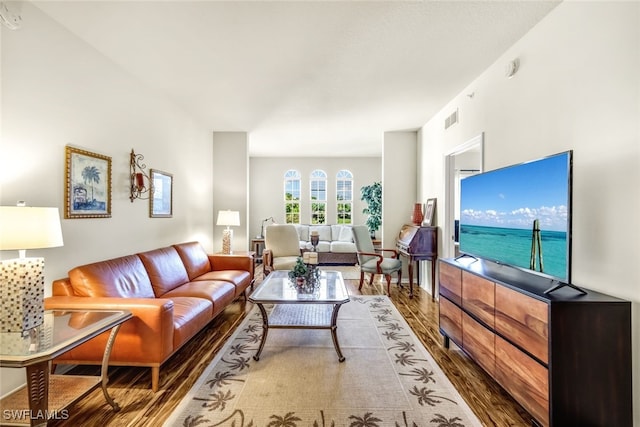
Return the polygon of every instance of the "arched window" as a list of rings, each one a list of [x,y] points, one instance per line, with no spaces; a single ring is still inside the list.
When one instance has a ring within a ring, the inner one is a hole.
[[[301,178],[300,173],[296,170],[288,170],[284,176],[284,193],[285,215],[285,223],[298,224],[300,223],[300,207],[301,185]]]
[[[315,170],[311,173],[310,180],[310,189],[311,211],[311,224],[325,224],[326,222],[327,188],[327,176],[325,172],[321,170]]]
[[[352,224],[353,189],[353,174],[347,170],[340,170],[336,176],[336,189],[337,211],[337,224]]]

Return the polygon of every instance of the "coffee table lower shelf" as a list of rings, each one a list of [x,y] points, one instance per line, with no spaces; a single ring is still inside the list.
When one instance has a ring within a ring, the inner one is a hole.
[[[260,345],[258,350],[254,356],[254,360],[258,361],[265,344],[269,329],[326,329],[331,331],[332,340],[340,363],[346,359],[342,354],[337,337],[337,320],[339,308],[342,304],[274,304],[273,310],[269,314],[262,303],[257,303],[262,315],[263,321],[263,333]]]
[[[83,398],[100,385],[102,380],[100,376],[56,375],[49,375],[49,388],[48,413],[44,415],[52,420],[58,420],[65,419],[69,416],[65,413],[65,409]],[[0,407],[2,411],[2,419],[0,419],[0,425],[7,426],[22,426],[31,424],[28,393],[26,385],[0,400]]]

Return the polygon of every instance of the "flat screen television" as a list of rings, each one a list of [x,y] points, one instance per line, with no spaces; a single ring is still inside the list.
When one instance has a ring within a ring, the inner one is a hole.
[[[571,283],[571,223],[572,189],[572,150],[551,156],[467,177],[460,181],[459,251],[463,254],[518,268],[551,278],[565,285]]]

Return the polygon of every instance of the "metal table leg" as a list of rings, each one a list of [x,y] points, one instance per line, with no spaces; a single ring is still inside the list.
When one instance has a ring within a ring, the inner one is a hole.
[[[109,338],[106,345],[105,352],[103,356],[102,364],[101,369],[101,387],[106,400],[113,408],[114,412],[118,412],[121,409],[117,403],[113,399],[109,394],[107,389],[108,377],[108,363],[112,349],[115,338],[122,324],[118,324],[113,328],[111,330]]]
[[[253,356],[254,360],[258,361],[261,353],[265,344],[268,332],[269,326],[268,319],[268,315],[262,303],[257,303],[261,313],[263,320],[263,331],[260,344],[258,349],[255,355]]]
[[[337,336],[337,319],[339,310],[342,304],[336,304],[333,309],[331,321],[331,334],[334,346],[337,353],[339,362],[344,362],[345,358],[342,353],[340,348]]]

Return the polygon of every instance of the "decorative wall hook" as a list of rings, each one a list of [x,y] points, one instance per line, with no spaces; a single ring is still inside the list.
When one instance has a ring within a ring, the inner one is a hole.
[[[150,194],[151,187],[151,183],[149,175],[145,173],[146,165],[140,162],[144,160],[144,156],[140,154],[136,154],[132,148],[130,156],[130,199],[132,203],[136,199],[148,199]],[[145,178],[147,185],[145,186]]]

